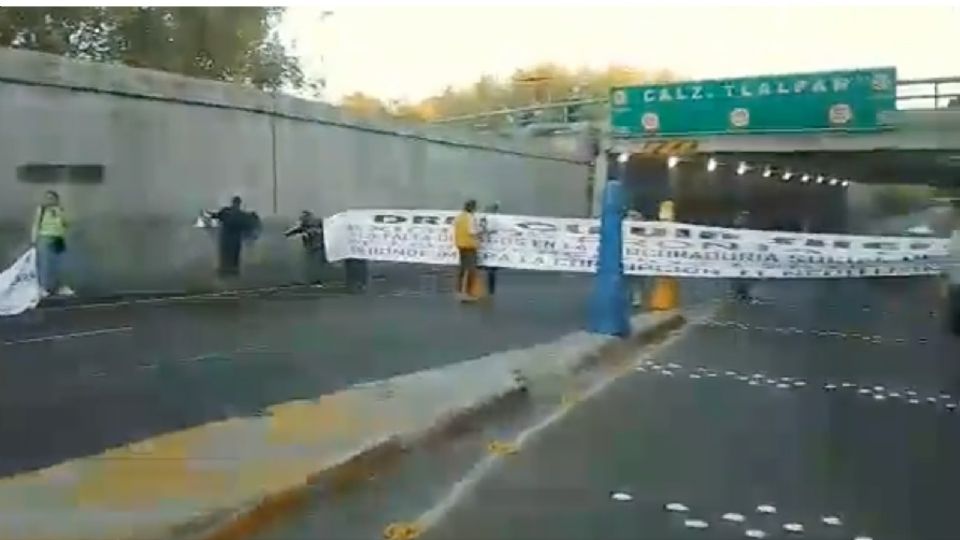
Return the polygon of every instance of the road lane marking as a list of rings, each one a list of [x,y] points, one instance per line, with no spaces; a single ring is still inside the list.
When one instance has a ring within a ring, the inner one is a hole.
[[[43,336],[18,340],[5,341],[1,343],[5,346],[9,346],[53,341],[57,341],[78,338],[89,337],[117,333],[123,333],[133,331],[133,326],[123,326],[121,327],[107,328],[78,332]]]
[[[892,390],[883,385],[868,384],[858,387],[850,382],[836,383],[822,380],[818,385],[822,384],[822,391],[829,393],[842,393],[842,390],[850,390],[856,394],[880,402],[890,399],[912,405],[920,404],[918,392],[912,389]],[[727,379],[746,383],[751,386],[765,386],[782,390],[799,390],[807,387],[811,382],[796,377],[786,376],[777,377],[757,372],[751,377],[740,375],[735,371],[729,370],[724,374]],[[686,374],[688,379],[703,380],[701,373],[719,375],[718,371],[712,370],[703,366],[684,366],[674,363],[667,364],[676,368],[669,371],[651,359],[643,359],[636,364],[634,372],[656,374],[669,377]],[[938,409],[953,412],[957,411],[960,405],[949,392],[938,391],[937,395],[927,396],[926,401]]]
[[[804,526],[799,523],[795,523],[786,523],[782,526],[784,530],[791,533],[795,533],[799,534],[804,532]]]
[[[837,516],[829,515],[831,516],[822,516],[821,519],[822,523],[828,526],[842,526],[842,520]]]
[[[452,509],[461,503],[489,473],[503,461],[502,456],[488,454],[482,458],[439,499],[416,519],[416,523],[422,524],[424,532],[433,527]],[[519,449],[530,443],[549,428],[563,419],[575,408],[574,404],[560,404],[553,411],[519,433],[511,443]],[[678,342],[689,334],[689,326],[685,326],[662,341],[647,346],[636,352],[636,356],[644,358],[654,355]],[[620,375],[603,378],[589,386],[579,397],[578,402],[584,402],[599,394],[615,382],[621,380]],[[636,365],[647,364],[653,369],[660,367],[664,376],[673,376],[672,372],[661,367],[657,363],[638,359]],[[679,364],[672,364],[681,367]]]
[[[59,306],[40,306],[39,310],[49,312],[88,310],[140,305],[159,305],[185,302],[253,299],[290,298],[329,298],[333,297],[340,298],[353,296],[351,292],[342,291],[333,284],[328,288],[313,286],[319,290],[289,293],[276,297],[266,296],[270,293],[282,293],[286,291],[309,288],[311,286],[295,285],[236,290],[169,296],[152,297]],[[448,293],[447,289],[437,290],[427,290],[403,287],[370,295],[377,298],[433,296]]]
[[[756,508],[756,512],[762,514],[767,514],[769,515],[778,513],[775,506],[768,504],[761,504]]]
[[[828,337],[849,340],[857,339],[867,343],[875,344],[894,343],[902,345],[907,344],[911,345],[920,344],[926,345],[931,343],[931,339],[927,337],[920,337],[910,340],[900,337],[886,337],[879,335],[867,335],[857,332],[845,332],[834,330],[802,329],[794,327],[769,327],[761,325],[754,325],[742,323],[736,320],[728,319],[711,319],[690,324],[711,328],[732,328],[737,330],[800,335],[807,334],[819,337]]]

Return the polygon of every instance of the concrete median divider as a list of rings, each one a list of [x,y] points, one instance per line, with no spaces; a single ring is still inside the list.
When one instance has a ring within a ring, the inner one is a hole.
[[[442,367],[361,384],[315,399],[276,404],[254,417],[233,418],[159,436],[40,470],[0,479],[0,538],[7,540],[230,540],[243,538],[303,505],[311,488],[321,484],[332,489],[368,478],[383,463],[402,455],[404,449],[436,432],[514,397],[522,397],[527,386],[545,378],[566,376],[628,351],[643,340],[655,340],[685,323],[679,312],[661,312],[635,316],[630,340],[577,331],[551,343],[494,354]]]

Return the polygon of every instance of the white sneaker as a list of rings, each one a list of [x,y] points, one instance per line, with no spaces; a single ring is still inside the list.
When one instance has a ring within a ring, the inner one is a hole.
[[[69,287],[64,285],[59,288],[57,292],[58,295],[67,297],[74,296],[75,292]]]

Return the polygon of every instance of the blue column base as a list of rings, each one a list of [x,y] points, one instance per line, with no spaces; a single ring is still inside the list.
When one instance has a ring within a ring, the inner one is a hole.
[[[590,301],[588,321],[588,327],[591,332],[621,337],[627,337],[630,333],[629,300],[625,277],[621,274],[615,273],[604,275],[598,274],[595,278],[594,287]]]

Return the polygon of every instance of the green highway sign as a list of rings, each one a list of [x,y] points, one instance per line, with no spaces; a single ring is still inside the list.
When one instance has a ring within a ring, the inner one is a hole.
[[[876,131],[889,127],[888,114],[896,108],[896,68],[878,68],[728,79],[612,88],[610,97],[611,125],[613,136],[665,138],[670,137],[724,134],[749,134],[827,131]]]

